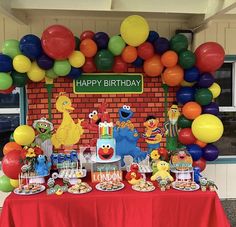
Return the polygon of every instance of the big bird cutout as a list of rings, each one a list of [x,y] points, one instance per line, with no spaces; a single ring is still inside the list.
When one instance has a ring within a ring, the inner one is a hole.
[[[63,118],[61,123],[57,130],[56,130],[55,134],[52,135],[51,141],[55,148],[60,148],[63,144],[65,147],[69,147],[79,142],[80,138],[84,131],[81,125],[82,120],[78,119],[77,125],[71,117],[70,114],[74,109],[72,106],[71,100],[63,93],[60,93],[58,99],[57,97],[56,105],[56,109],[63,114]]]

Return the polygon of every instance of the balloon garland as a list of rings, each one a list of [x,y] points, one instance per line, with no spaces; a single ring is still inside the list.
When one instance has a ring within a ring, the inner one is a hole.
[[[219,152],[215,146],[211,144],[219,139],[223,133],[223,124],[217,116],[219,112],[219,106],[213,101],[221,92],[220,86],[216,83],[212,73],[218,69],[223,63],[225,54],[223,49],[218,43],[212,42],[208,42],[201,45],[197,48],[195,52],[188,50],[188,40],[184,35],[180,34],[175,35],[169,40],[163,37],[160,37],[156,31],[149,31],[149,25],[143,17],[136,15],[132,15],[123,20],[120,27],[120,34],[110,37],[104,32],[84,31],[78,39],[69,29],[61,25],[52,25],[44,30],[41,39],[32,34],[26,35],[19,40],[6,40],[3,45],[0,57],[0,92],[5,94],[10,93],[14,87],[22,87],[26,85],[29,80],[36,82],[42,81],[46,78],[52,80],[58,77],[67,77],[73,79],[79,78],[82,73],[91,73],[99,71],[106,71],[120,73],[127,72],[128,64],[131,64],[135,67],[142,67],[146,76],[153,77],[162,77],[164,91],[166,96],[169,87],[180,86],[177,92],[176,97],[178,103],[183,105],[182,114],[179,118],[178,124],[181,129],[179,133],[179,140],[183,145],[187,145],[187,148],[194,160],[194,165],[200,167],[202,171],[207,161],[211,161],[216,159]],[[49,93],[52,86],[50,81],[46,86]],[[24,145],[25,141],[17,141],[15,137],[17,143]],[[167,100],[165,104],[165,109],[167,109]]]

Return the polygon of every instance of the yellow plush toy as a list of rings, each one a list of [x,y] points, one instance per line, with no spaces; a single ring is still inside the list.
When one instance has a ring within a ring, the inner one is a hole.
[[[163,180],[170,179],[168,180],[172,181],[174,180],[172,176],[170,175],[169,170],[169,163],[168,163],[164,161],[159,161],[157,164],[157,168],[158,170],[151,178],[152,181],[154,181],[158,179]]]
[[[55,134],[53,134],[51,139],[52,143],[55,147],[56,148],[60,148],[61,145],[67,146],[71,146],[79,142],[80,138],[84,131],[81,125],[82,120],[78,119],[77,125],[71,117],[70,114],[74,109],[72,106],[71,100],[67,96],[60,94],[56,102],[56,108],[59,112],[63,113],[63,118],[61,123]]]

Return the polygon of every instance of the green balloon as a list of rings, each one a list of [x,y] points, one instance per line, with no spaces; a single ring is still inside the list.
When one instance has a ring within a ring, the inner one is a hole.
[[[67,76],[65,75],[69,74],[70,70],[71,70],[71,66],[68,60],[58,60],[54,62],[53,71],[54,71],[56,75],[63,76]]]
[[[3,45],[2,49],[2,53],[7,55],[11,57],[11,58],[15,58],[14,57],[21,54],[21,52],[19,48],[19,41],[17,40],[6,40]]]
[[[183,128],[191,128],[192,122],[192,120],[190,120],[185,117],[183,116],[185,115],[181,115],[178,119],[178,123],[177,121],[178,125],[178,127]]]
[[[8,178],[8,177],[4,175],[0,177],[0,191],[5,192],[9,192],[13,190],[14,188],[10,183],[10,178]]]
[[[80,50],[80,42],[81,42],[79,38],[75,36],[74,35],[75,41],[75,50]]]
[[[170,46],[172,51],[173,50],[178,53],[182,51],[187,50],[188,46],[188,41],[186,37],[187,36],[185,36],[181,34],[176,34],[178,35],[173,36],[170,41]]]
[[[50,69],[46,71],[46,77],[53,79],[56,79],[58,76],[54,71],[53,69]]]
[[[195,94],[195,101],[201,105],[206,105],[210,104],[211,100],[212,102],[213,97],[212,93],[209,89],[205,88],[200,88],[202,89],[198,89]]]
[[[13,82],[12,78],[8,73],[0,72],[0,90],[6,90],[10,88],[12,86]]]
[[[194,66],[196,59],[196,58],[193,52],[189,50],[185,50],[187,51],[183,51],[179,53],[179,58],[178,62],[181,67],[182,65],[182,68],[187,69],[188,69]]]
[[[95,59],[95,63],[98,70],[102,70],[106,71],[107,70],[111,70],[114,62],[114,57],[112,53],[108,50],[102,49],[104,50],[101,50],[96,54]]]
[[[28,77],[26,73],[20,73],[15,71],[14,70],[11,74],[13,80],[13,84],[17,87],[24,87],[27,83],[28,81]]]
[[[13,135],[14,134],[13,132],[10,136],[9,141],[10,142],[15,142]]]
[[[113,55],[117,56],[121,54],[123,50],[126,45],[124,41],[121,36],[116,35],[116,36],[111,37],[108,44],[108,48]]]

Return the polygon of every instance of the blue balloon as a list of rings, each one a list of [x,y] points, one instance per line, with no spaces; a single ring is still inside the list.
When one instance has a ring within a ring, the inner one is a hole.
[[[200,76],[200,71],[197,69],[199,68],[193,67],[190,68],[185,70],[184,73],[184,80],[188,82],[194,82],[198,80]]]
[[[147,41],[152,43],[159,38],[159,34],[155,31],[151,31],[150,30],[149,35],[147,39]]]
[[[219,151],[217,147],[212,144],[210,144],[206,145],[203,149],[203,158],[207,161],[212,161],[216,160],[219,154]]]
[[[215,80],[211,73],[203,73],[200,77],[199,81],[198,81],[197,85],[202,88],[207,88],[211,86],[214,82]]]
[[[177,91],[176,96],[176,98],[178,103],[184,104],[191,101],[194,101],[195,97],[195,89],[191,87],[182,87]]]
[[[143,61],[144,63],[143,59],[142,59],[139,57],[135,58],[137,59],[131,64],[135,67],[138,68],[143,66]]]
[[[12,59],[12,58],[7,55],[3,54],[0,54],[0,72],[9,72],[13,70]]]
[[[202,107],[203,114],[208,114],[217,115],[215,116],[219,115],[219,105],[217,103],[213,102],[210,103],[210,104],[203,106]]]
[[[109,40],[109,36],[104,32],[98,32],[94,35],[93,39],[96,43],[99,50],[103,49],[107,49]]]
[[[54,60],[45,54],[43,54],[36,60],[39,67],[45,70],[48,70],[52,68],[54,64]]]
[[[156,53],[158,54],[162,54],[168,50],[170,49],[170,45],[168,39],[161,37],[160,37],[155,41],[154,42],[154,48]]]
[[[71,69],[70,73],[66,76],[72,79],[76,79],[80,77],[83,72],[81,68],[79,68],[71,67]]]
[[[188,151],[192,157],[193,161],[196,161],[200,159],[202,155],[203,152],[202,151],[201,147],[196,144],[190,144],[192,145],[188,145],[186,146]]]
[[[41,42],[40,38],[32,34],[28,34],[30,35],[25,35],[25,36],[21,38],[19,46],[20,50],[22,53],[23,54],[32,60],[34,60],[38,58],[42,53],[42,49]]]

